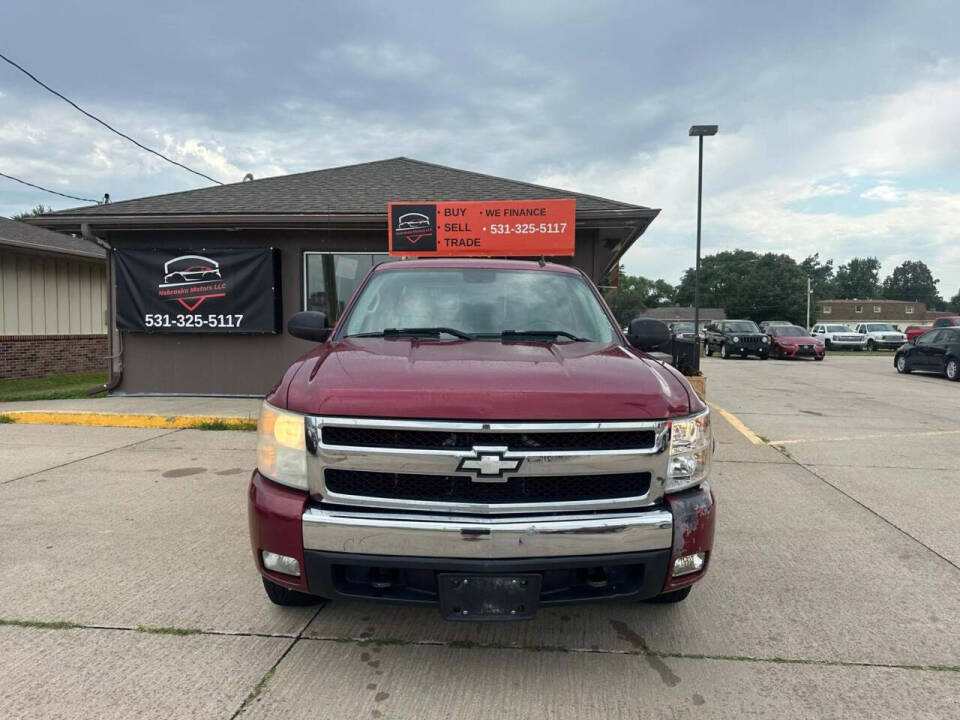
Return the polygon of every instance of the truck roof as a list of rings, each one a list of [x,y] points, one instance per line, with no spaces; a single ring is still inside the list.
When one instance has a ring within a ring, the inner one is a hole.
[[[581,275],[577,269],[556,263],[548,262],[542,265],[536,260],[525,260],[478,258],[419,258],[387,263],[382,263],[376,267],[374,271],[392,271],[410,269],[437,268],[448,269],[480,268],[508,270],[528,270]]]

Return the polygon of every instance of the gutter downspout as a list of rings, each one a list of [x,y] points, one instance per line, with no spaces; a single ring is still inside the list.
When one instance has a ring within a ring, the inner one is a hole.
[[[87,390],[86,394],[90,395],[105,391],[113,391],[120,383],[123,376],[122,343],[115,342],[116,332],[116,314],[114,288],[115,280],[113,249],[109,243],[93,234],[88,223],[82,223],[81,228],[81,234],[84,239],[103,248],[107,254],[106,272],[107,290],[107,316],[108,380],[106,384],[95,386]]]

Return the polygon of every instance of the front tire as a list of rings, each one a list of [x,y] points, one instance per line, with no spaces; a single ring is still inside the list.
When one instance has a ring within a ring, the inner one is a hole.
[[[832,349],[831,348],[831,344],[832,346],[831,340],[828,338],[824,340],[825,348],[828,350]]]
[[[688,586],[681,589],[663,594],[644,600],[643,602],[654,604],[669,604],[678,603],[687,598],[691,591],[692,586]]]
[[[271,601],[278,606],[293,607],[315,605],[324,602],[324,598],[299,592],[285,587],[271,581],[264,577],[262,579],[265,591]]]
[[[874,352],[878,350],[878,348],[875,342],[871,339],[867,341],[867,349]]]
[[[947,360],[945,368],[945,375],[949,381],[960,381],[960,361],[956,358],[951,358]]]
[[[712,356],[714,352],[713,347],[708,341],[706,344],[705,342],[705,353],[708,357]]]
[[[727,347],[725,343],[721,343],[720,348],[720,355],[722,359],[729,359],[730,355],[728,351]]]
[[[904,355],[899,355],[895,362],[895,366],[897,371],[902,374],[909,374],[911,370]]]

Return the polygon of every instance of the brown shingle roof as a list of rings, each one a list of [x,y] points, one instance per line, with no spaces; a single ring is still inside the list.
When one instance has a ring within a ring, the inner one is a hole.
[[[33,226],[0,216],[0,247],[10,247],[23,250],[96,259],[105,259],[105,251],[95,244],[83,239]]]
[[[154,215],[311,214],[366,214],[385,215],[388,201],[466,201],[516,199],[576,198],[578,213],[593,213],[635,211],[655,212],[648,208],[589,195],[399,157],[392,159],[244,182],[60,211],[42,217],[75,216],[88,217]]]

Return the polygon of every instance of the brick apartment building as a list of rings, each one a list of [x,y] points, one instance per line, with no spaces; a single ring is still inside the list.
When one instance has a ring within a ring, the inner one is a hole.
[[[853,326],[863,322],[887,322],[897,325],[902,329],[908,325],[921,325],[930,323],[937,317],[952,314],[948,312],[928,310],[925,303],[882,299],[858,299],[828,299],[817,301],[817,319],[821,322],[839,323]]]
[[[107,370],[105,250],[85,240],[0,217],[0,378],[27,378],[62,373]]]

